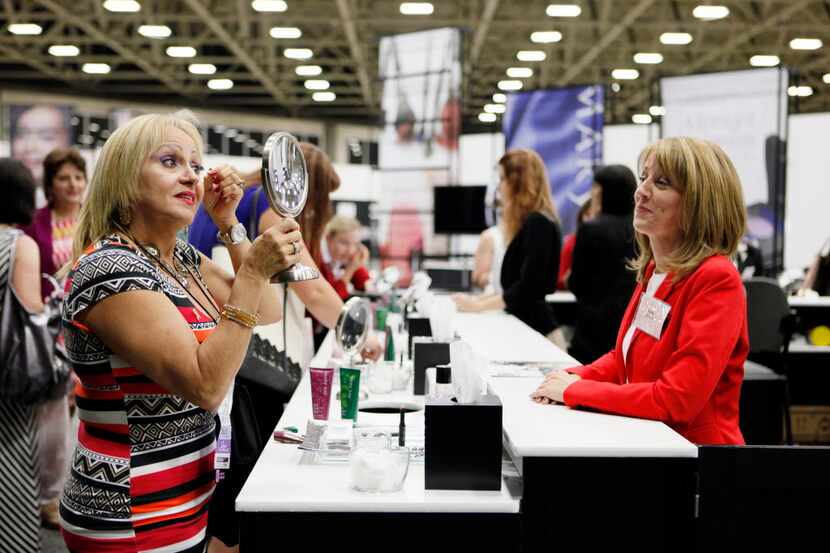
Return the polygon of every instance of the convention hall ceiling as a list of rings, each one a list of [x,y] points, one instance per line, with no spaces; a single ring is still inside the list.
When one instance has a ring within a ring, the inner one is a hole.
[[[0,6],[0,81],[3,88],[65,92],[145,102],[158,102],[377,123],[379,115],[378,46],[381,36],[448,26],[463,29],[464,115],[466,125],[479,125],[478,117],[512,67],[532,69],[532,76],[519,79],[524,90],[587,83],[607,84],[607,121],[629,122],[635,113],[645,113],[658,102],[656,82],[660,76],[749,68],[752,55],[778,56],[781,65],[792,69],[795,84],[811,87],[812,95],[792,98],[791,111],[823,111],[830,105],[830,29],[830,0],[434,0],[431,15],[402,15],[399,0],[287,0],[270,4],[285,11],[256,12],[250,0],[137,0],[138,12],[111,12],[101,0],[3,0]],[[305,79],[326,80],[336,99],[328,102],[315,102]],[[728,15],[716,20],[697,19],[692,12],[701,3],[728,7]],[[577,17],[553,17],[546,15],[552,2],[578,5]],[[662,44],[662,33],[688,33],[693,40],[685,45]],[[166,26],[169,37],[153,38],[138,33],[142,25]],[[808,50],[792,49],[791,40],[797,38],[821,39],[820,47]],[[41,34],[12,34],[10,24],[35,23]],[[659,53],[663,58],[660,64],[635,63],[636,53]],[[537,50],[545,53],[542,61],[518,61],[518,51]],[[304,60],[285,57],[289,48],[310,48],[312,57]],[[631,80],[614,79],[613,69],[637,69],[638,78]],[[231,79],[233,87],[214,91],[206,86],[210,79]],[[298,66],[319,65],[321,75],[308,77],[296,74]],[[557,42],[532,43],[531,34],[538,31],[557,31],[546,38]],[[215,65],[214,74],[192,74],[190,64]],[[85,73],[84,64],[108,64],[109,73]],[[289,28],[276,33],[299,38],[272,38],[272,28]],[[51,50],[55,46],[75,46],[77,50]],[[167,52],[170,46],[193,48],[189,50]],[[170,53],[195,55],[175,58]]]

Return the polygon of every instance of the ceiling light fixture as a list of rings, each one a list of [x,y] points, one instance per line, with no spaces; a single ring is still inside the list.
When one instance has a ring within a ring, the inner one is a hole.
[[[82,71],[88,74],[107,74],[111,72],[111,68],[108,64],[104,63],[85,63],[82,67]]]
[[[497,85],[500,90],[507,91],[513,91],[520,90],[523,86],[522,81],[516,80],[500,80]]]
[[[633,57],[633,62],[640,64],[657,64],[662,63],[664,59],[662,54],[658,53],[651,53],[642,52],[636,53]]]
[[[333,102],[336,98],[336,94],[333,92],[327,91],[325,92],[316,92],[312,94],[313,101],[318,102]]]
[[[807,97],[813,95],[813,89],[809,86],[790,86],[788,89],[788,95],[795,97]]]
[[[498,103],[506,103],[507,99],[506,95],[502,93],[494,93],[492,97],[493,102]]]
[[[562,34],[557,31],[535,31],[530,36],[530,40],[535,43],[554,43],[558,42],[562,40]]]
[[[571,4],[551,4],[547,6],[546,13],[549,17],[578,17],[581,13],[581,8],[579,5]]]
[[[820,48],[824,45],[821,39],[813,38],[795,38],[790,41],[789,45],[791,49],[798,50],[815,50]]]
[[[728,16],[730,12],[729,8],[725,6],[715,5],[699,5],[693,9],[693,16],[699,19],[709,21],[722,19]]]
[[[322,72],[322,68],[318,65],[300,65],[295,68],[295,73],[299,76],[319,76]]]
[[[217,69],[215,65],[211,64],[197,63],[199,64],[190,64],[188,67],[188,71],[193,74],[204,75],[211,75],[216,73]]]
[[[136,0],[106,0],[103,4],[104,9],[111,12],[118,13],[133,13],[141,11],[141,5]]]
[[[429,15],[433,13],[434,9],[433,4],[429,2],[402,2],[399,8],[401,14],[406,15]]]
[[[665,32],[660,35],[660,43],[667,45],[686,45],[692,42],[693,38],[691,34],[684,32]]]
[[[58,57],[71,57],[78,56],[80,52],[79,47],[72,45],[53,45],[49,47],[48,52],[50,55]]]
[[[749,61],[751,66],[758,67],[773,67],[779,65],[780,61],[779,57],[775,55],[752,55]]]
[[[488,113],[501,114],[505,113],[506,109],[506,105],[499,103],[493,104],[486,104],[483,109]]]
[[[287,10],[287,2],[280,0],[253,0],[251,5],[254,10],[258,12],[283,12]]]
[[[531,68],[521,67],[511,67],[506,70],[506,75],[511,78],[529,78],[533,76],[533,71]]]
[[[269,33],[272,38],[277,39],[296,39],[302,37],[302,30],[296,27],[272,27]]]
[[[313,56],[313,51],[307,48],[287,48],[284,50],[284,54],[285,58],[302,60],[309,59]]]
[[[168,56],[178,58],[186,58],[195,57],[197,53],[196,49],[192,47],[188,46],[171,46],[166,48],[166,52]]]
[[[139,34],[148,38],[158,39],[162,39],[170,37],[173,31],[167,25],[141,25],[138,29]]]
[[[663,116],[666,114],[666,110],[664,106],[655,105],[651,105],[649,109],[649,113],[653,116],[657,117],[658,116]]]
[[[478,114],[478,119],[482,122],[486,123],[490,123],[494,122],[498,119],[497,118],[496,114],[492,113],[487,113],[486,112]]]
[[[613,69],[612,72],[612,78],[619,80],[636,80],[639,76],[639,71],[635,69]]]
[[[40,35],[42,32],[42,28],[40,25],[33,23],[16,23],[8,25],[8,31],[15,35]]]
[[[215,90],[229,90],[234,86],[234,82],[230,79],[219,78],[221,79],[210,79],[207,84],[208,88]]]
[[[632,117],[632,122],[636,124],[650,124],[652,121],[652,116],[649,114],[634,114]]]
[[[522,50],[517,53],[516,56],[519,61],[533,62],[538,61],[542,61],[546,59],[546,52],[539,50]]]
[[[326,90],[331,87],[329,81],[320,79],[309,79],[304,82],[305,88],[311,90]]]
[[[830,73],[827,73],[823,75],[822,79],[824,83],[829,84],[830,84]]]

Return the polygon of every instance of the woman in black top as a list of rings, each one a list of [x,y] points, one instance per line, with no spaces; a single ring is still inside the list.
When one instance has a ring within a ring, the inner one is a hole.
[[[623,314],[635,287],[635,275],[627,266],[628,262],[635,257],[633,220],[634,194],[637,184],[635,176],[628,167],[621,165],[609,165],[595,171],[591,195],[592,206],[600,206],[593,219],[582,224],[577,232],[573,255],[572,270],[567,284],[577,298],[578,306],[574,334],[568,351],[574,357],[586,365],[614,348],[619,327]]]
[[[454,295],[456,303],[460,311],[480,311],[496,309],[504,309],[559,345],[563,343],[551,308],[545,301],[545,296],[554,291],[557,279],[561,245],[561,234],[544,164],[538,154],[529,149],[515,149],[507,152],[499,161],[500,182],[499,192],[502,205],[507,246],[502,265],[501,280],[503,293],[479,296]]]

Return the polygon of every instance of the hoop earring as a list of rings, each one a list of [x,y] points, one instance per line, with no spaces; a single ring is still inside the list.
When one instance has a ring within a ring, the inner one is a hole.
[[[118,208],[118,217],[119,221],[123,226],[128,227],[132,220],[132,215],[131,211],[127,208],[123,206]]]

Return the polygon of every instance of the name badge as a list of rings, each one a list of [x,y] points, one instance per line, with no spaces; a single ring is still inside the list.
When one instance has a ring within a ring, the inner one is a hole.
[[[660,300],[649,296],[643,296],[638,306],[634,322],[635,326],[659,341],[665,320],[672,306]]]

